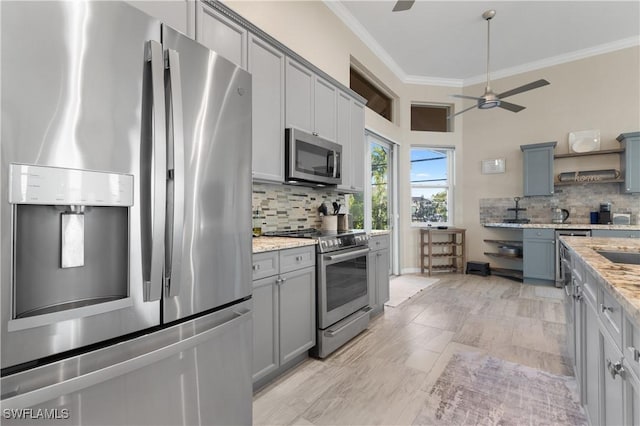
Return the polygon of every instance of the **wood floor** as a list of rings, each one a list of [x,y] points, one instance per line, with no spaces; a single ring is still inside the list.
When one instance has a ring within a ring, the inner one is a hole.
[[[548,287],[529,286],[498,277],[482,277],[470,275],[448,274],[437,276],[441,281],[396,308],[385,307],[385,312],[372,320],[368,329],[325,360],[309,359],[258,392],[254,397],[254,424],[261,425],[392,425],[413,424],[431,388],[454,353],[458,351],[478,351],[516,363],[562,375],[572,375],[568,361],[563,355],[565,344],[565,323],[561,290]]]

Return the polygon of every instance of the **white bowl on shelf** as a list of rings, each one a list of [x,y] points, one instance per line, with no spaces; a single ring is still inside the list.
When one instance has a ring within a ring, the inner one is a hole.
[[[573,153],[583,153],[596,151],[600,151],[600,134],[599,130],[586,130],[584,131],[570,132],[568,137],[569,151]]]

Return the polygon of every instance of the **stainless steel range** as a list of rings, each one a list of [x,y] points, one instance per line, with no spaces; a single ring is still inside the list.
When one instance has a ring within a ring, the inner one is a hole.
[[[363,230],[341,232],[331,231],[320,231],[313,229],[291,231],[279,231],[263,234],[267,236],[279,236],[301,238],[313,238],[318,240],[316,265],[317,281],[317,345],[309,351],[313,356],[324,358],[368,327],[370,310],[369,301],[368,285],[369,251],[368,243],[369,237]]]

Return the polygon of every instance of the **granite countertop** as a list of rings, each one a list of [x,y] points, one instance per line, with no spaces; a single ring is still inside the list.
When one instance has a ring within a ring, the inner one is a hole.
[[[369,234],[371,237],[382,235],[386,235],[390,234],[390,230],[371,230]]]
[[[257,253],[292,248],[307,246],[312,246],[318,244],[315,239],[300,238],[282,237],[253,237],[253,254]]]
[[[498,228],[537,229],[545,228],[550,229],[594,229],[617,230],[640,230],[640,225],[618,225],[596,224],[561,223],[563,224],[555,223],[509,223],[498,222],[494,223],[484,223],[483,226],[486,227]]]
[[[602,238],[580,237],[568,237],[562,236],[561,239],[585,262],[587,266],[595,275],[600,277],[604,285],[621,305],[638,326],[640,326],[640,265],[614,263],[597,253],[598,250],[636,252],[640,253],[640,240],[631,238]]]

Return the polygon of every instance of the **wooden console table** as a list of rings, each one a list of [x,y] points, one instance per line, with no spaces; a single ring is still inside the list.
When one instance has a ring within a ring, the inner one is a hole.
[[[464,273],[464,269],[466,261],[465,252],[465,233],[466,229],[458,228],[449,228],[445,229],[431,228],[422,228],[420,231],[420,252],[421,274],[428,270],[429,277],[434,272],[453,272]],[[440,259],[448,261],[442,264],[433,264],[434,259]],[[433,240],[437,236],[446,236],[445,240]],[[434,248],[440,248],[435,251]]]

